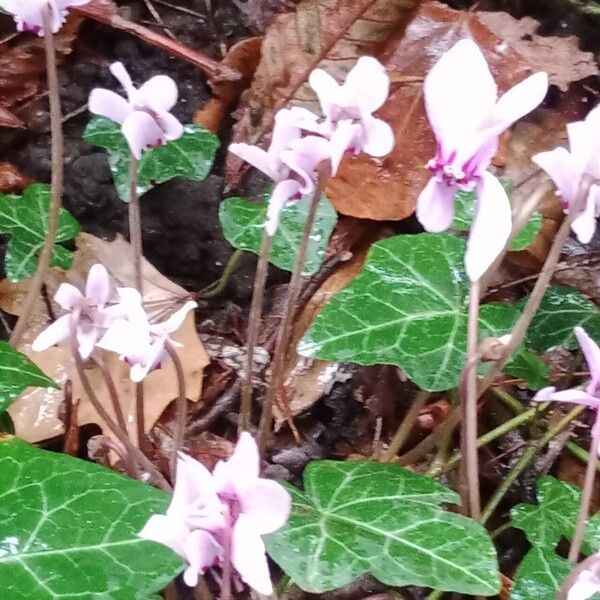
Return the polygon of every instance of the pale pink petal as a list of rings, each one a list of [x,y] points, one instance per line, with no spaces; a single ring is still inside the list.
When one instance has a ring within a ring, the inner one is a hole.
[[[291,508],[291,496],[280,483],[259,477],[255,482],[240,491],[239,499],[244,516],[251,522],[254,529],[261,534],[271,533],[281,528],[287,521]]]
[[[193,301],[187,301],[181,308],[171,315],[168,319],[163,322],[150,326],[150,331],[173,333],[179,329],[185,320],[188,313],[197,307],[197,303]]]
[[[595,574],[585,569],[577,578],[575,582],[568,591],[567,600],[586,600],[590,598],[600,591],[600,579]]]
[[[244,582],[260,594],[270,595],[273,591],[264,544],[260,536],[242,513],[237,520],[233,528],[232,541],[232,564]]]
[[[543,101],[548,89],[548,75],[544,72],[537,72],[513,87],[500,97],[492,112],[489,125],[493,128],[496,134],[500,134],[515,122],[530,112],[539,105]]]
[[[363,118],[363,124],[366,130],[366,139],[362,149],[363,152],[374,157],[382,157],[390,153],[394,147],[395,141],[393,131],[389,124],[380,119],[372,118]]]
[[[169,548],[179,555],[185,558],[184,544],[189,535],[189,531],[182,519],[175,518],[174,516],[160,515],[153,515],[138,534],[141,538],[161,544]]]
[[[319,117],[306,108],[300,107],[293,107],[289,109],[282,109],[287,111],[286,121],[288,122],[289,126],[327,137],[331,134],[331,124],[326,121],[320,121]],[[271,147],[274,151],[284,149],[288,143],[300,136],[292,137],[288,136],[288,138],[283,145],[279,142]]]
[[[146,103],[150,106],[155,106],[167,112],[176,104],[178,96],[178,89],[173,79],[165,75],[158,75],[153,77],[143,84],[138,90],[138,96],[142,102]]]
[[[159,125],[163,131],[165,138],[170,141],[178,139],[184,134],[184,127],[177,118],[170,113],[165,111],[156,111],[156,118]]]
[[[265,229],[270,237],[274,236],[279,225],[281,212],[288,201],[298,196],[300,188],[300,183],[295,180],[285,180],[278,183],[273,189],[268,204],[265,225]]]
[[[87,4],[92,0],[55,0],[57,6],[63,10],[69,8],[73,6],[81,6]]]
[[[574,200],[582,173],[577,167],[572,155],[563,147],[557,147],[554,150],[540,153],[532,156],[531,160],[547,173],[553,181],[564,201],[569,203]]]
[[[85,360],[91,355],[100,334],[97,327],[86,322],[85,326],[79,326],[76,330],[76,337],[79,347],[79,355]]]
[[[124,66],[121,62],[117,61],[117,62],[110,64],[109,70],[118,81],[127,93],[129,99],[131,102],[136,91],[134,87],[130,76]]]
[[[71,311],[81,304],[84,298],[81,292],[74,286],[68,283],[62,283],[59,287],[54,297],[54,299],[64,310]]]
[[[93,113],[107,118],[121,125],[130,111],[130,104],[123,98],[112,91],[100,88],[96,88],[91,92],[88,103],[89,110]]]
[[[600,348],[591,338],[583,328],[578,326],[573,329],[583,353],[591,375],[591,384],[588,389],[588,392],[592,394],[598,394],[600,397]]]
[[[163,131],[154,118],[147,113],[142,111],[134,111],[127,116],[122,125],[122,131],[127,141],[133,156],[139,160],[143,151],[164,144],[165,140]]]
[[[229,145],[228,150],[266,175],[275,181],[279,180],[280,174],[279,169],[273,168],[266,151],[256,146],[244,143],[234,143]]]
[[[310,135],[289,143],[289,150],[282,151],[280,155],[282,162],[288,166],[292,171],[296,173],[301,180],[300,193],[304,195],[312,192],[315,186],[316,175],[315,170],[320,163],[330,159],[332,145],[329,140],[319,136]]]
[[[47,0],[29,0],[26,2],[15,3],[12,9],[5,5],[5,8],[14,14],[18,31],[29,31],[38,34],[43,35],[43,12],[48,4]],[[51,22],[53,32],[57,32],[60,27],[61,23],[59,19],[59,15],[56,15],[56,11],[51,9]]]
[[[198,575],[204,573],[206,569],[214,565],[223,554],[223,550],[211,534],[202,530],[193,530],[187,537],[184,542],[184,553],[189,566],[185,570],[183,578],[185,583],[190,587],[195,587],[198,582]]]
[[[252,436],[247,432],[242,432],[231,456],[227,461],[219,461],[213,471],[213,477],[218,491],[227,494],[231,494],[236,492],[240,487],[246,486],[250,483],[254,484],[258,478],[259,474],[259,464],[260,460],[256,443]]]
[[[418,220],[422,224],[426,231],[435,232],[439,232],[447,230],[451,226],[454,216],[454,200],[456,193],[456,189],[443,183],[438,182],[436,178],[431,178],[420,194],[417,201],[416,214]]]
[[[45,350],[69,338],[71,333],[71,315],[67,314],[60,317],[41,332],[35,339],[32,344],[32,350],[37,352]]]
[[[108,301],[110,294],[110,278],[108,272],[104,266],[98,263],[92,266],[89,271],[86,283],[85,296],[90,300],[94,301],[97,305],[102,306]]]
[[[341,87],[331,75],[322,69],[314,69],[309,76],[309,84],[317,95],[322,111],[327,119],[331,118],[332,107],[340,97],[341,93]]]
[[[344,89],[354,100],[362,108],[370,113],[374,112],[382,106],[388,97],[389,89],[389,78],[382,64],[375,58],[368,56],[361,56],[348,74],[345,81]]]
[[[545,402],[553,400],[553,395],[556,391],[556,388],[553,386],[549,386],[544,388],[543,388],[536,393],[532,400],[539,402]]]
[[[276,114],[271,141],[268,152],[271,169],[277,170],[279,162],[279,154],[294,140],[301,138],[301,131],[297,124],[298,119],[309,121],[310,117],[306,113],[310,111],[300,113],[297,109],[281,109]]]
[[[462,39],[448,51],[444,53],[425,78],[424,85],[424,97],[427,113],[436,138],[440,144],[444,153],[459,147],[465,135],[480,128],[489,116],[494,107],[497,95],[497,88],[484,57],[477,45],[471,39]]]
[[[157,340],[144,348],[136,349],[135,353],[127,357],[131,364],[130,375],[131,382],[140,383],[148,374],[168,361],[169,356],[164,347],[164,340]]]
[[[331,136],[330,143],[331,167],[332,176],[336,175],[340,164],[346,152],[355,149],[356,140],[362,138],[362,127],[359,123],[354,123],[350,120],[340,120],[337,124]]]
[[[600,405],[600,399],[585,392],[586,391],[575,389],[567,389],[569,390],[560,391],[552,393],[549,400],[567,403],[583,404],[592,408],[598,408]]]
[[[579,241],[583,244],[589,243],[594,235],[596,228],[596,206],[595,195],[590,192],[586,199],[583,211],[572,221],[571,228],[576,235]]]
[[[511,233],[512,227],[512,219],[510,202],[503,187],[497,178],[489,172],[484,172],[477,187],[476,209],[466,248],[465,263],[466,271],[471,281],[476,281],[483,275],[502,251]]]
[[[147,337],[140,335],[137,327],[133,327],[131,323],[127,321],[119,319],[114,321],[102,337],[96,344],[100,348],[117,353],[123,357],[129,356],[135,348],[147,342]]]

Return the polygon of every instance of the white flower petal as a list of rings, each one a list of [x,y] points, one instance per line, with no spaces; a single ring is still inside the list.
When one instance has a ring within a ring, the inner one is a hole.
[[[288,201],[299,195],[300,183],[295,180],[285,180],[278,183],[273,189],[268,204],[265,225],[265,229],[270,237],[274,236],[279,225],[281,212]]]
[[[243,514],[251,523],[258,533],[265,534],[273,532],[279,529],[287,522],[291,508],[291,496],[280,483],[259,477],[254,483],[239,492],[239,500]]]
[[[89,110],[93,113],[109,119],[121,125],[131,110],[129,103],[119,95],[112,91],[100,88],[96,88],[91,92],[88,103]]]
[[[70,337],[71,327],[71,315],[67,314],[60,317],[41,332],[35,339],[32,344],[32,350],[37,352],[46,350],[54,345],[66,340]]]
[[[178,89],[173,79],[165,75],[158,75],[153,77],[143,84],[138,90],[138,99],[150,106],[155,106],[167,112],[176,104],[178,96]]]
[[[357,99],[360,106],[370,113],[374,112],[382,106],[388,97],[389,89],[389,78],[382,64],[375,58],[368,56],[361,56],[348,74],[343,87],[345,92],[353,99]]]
[[[440,232],[449,229],[452,224],[454,216],[454,200],[456,193],[456,189],[443,183],[438,182],[435,178],[431,178],[420,194],[417,201],[416,214],[418,220],[422,224],[426,231],[433,232]]]
[[[547,173],[553,181],[564,202],[571,203],[575,198],[581,177],[582,173],[577,167],[572,155],[564,147],[557,147],[554,150],[540,153],[532,156],[531,160]]]
[[[164,132],[154,118],[147,113],[142,111],[134,111],[127,116],[122,125],[122,131],[127,141],[133,156],[139,160],[144,150],[150,149],[165,143]]]
[[[89,271],[86,283],[85,296],[90,300],[94,302],[99,306],[103,306],[108,301],[110,294],[110,279],[107,269],[101,264],[97,263],[92,266]]]
[[[84,298],[83,294],[74,285],[67,283],[62,283],[55,294],[54,299],[64,310],[71,311],[73,310],[81,304]]]

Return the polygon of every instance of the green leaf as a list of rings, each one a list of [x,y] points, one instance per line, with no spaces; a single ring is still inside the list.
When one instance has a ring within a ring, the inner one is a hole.
[[[527,553],[516,572],[514,584],[510,596],[510,600],[555,600],[557,591],[572,569],[572,565],[566,560],[551,550],[546,550],[535,546]]]
[[[516,378],[523,379],[531,390],[537,391],[549,385],[549,367],[538,355],[531,351],[524,348],[520,348],[504,369],[506,373]]]
[[[542,352],[553,346],[561,345],[568,349],[575,349],[579,347],[572,330],[576,326],[582,326],[594,340],[600,341],[600,312],[597,307],[574,289],[563,286],[554,286],[547,289],[537,312],[532,321],[527,333],[526,344],[535,350]],[[526,304],[527,298],[521,300],[521,305]]]
[[[412,473],[394,465],[365,461],[355,462],[317,461],[309,464],[304,474],[305,493],[289,486],[293,502],[291,515],[285,527],[265,538],[269,554],[303,590],[319,593],[341,587],[368,572],[387,585],[396,586],[414,585],[475,595],[495,595],[500,586],[496,554],[489,536],[481,525],[460,515],[443,510],[439,504],[458,502],[457,494],[426,477]]]
[[[138,194],[142,195],[155,186],[177,177],[183,177],[196,181],[203,181],[210,172],[216,152],[220,144],[218,137],[208,130],[196,125],[186,125],[183,136],[166,144],[144,152],[138,166]],[[109,153],[109,162],[119,197],[124,201],[129,202],[129,167],[131,156],[130,150],[118,124],[102,117],[95,117],[88,123],[82,138],[89,144],[106,149]]]
[[[21,196],[9,194],[0,194],[0,232],[10,235],[5,261],[6,276],[13,281],[18,281],[31,275],[35,272],[38,254],[45,240],[51,195],[49,185],[35,184],[27,188]],[[72,252],[57,244],[73,239],[80,231],[79,223],[69,212],[61,208],[56,240],[51,265],[68,270],[72,264]]]
[[[14,600],[71,600],[79,599],[144,600],[159,591],[182,570],[182,561],[166,547],[140,539],[137,534],[152,514],[164,512],[170,500],[167,494],[92,463],[86,462],[64,455],[40,450],[15,438],[0,440],[0,577],[4,597]]]
[[[225,238],[236,248],[258,254],[260,250],[266,217],[267,205],[249,201],[243,198],[230,198],[221,203],[219,215]],[[310,204],[310,198],[306,197],[301,200],[288,203],[283,209],[279,227],[273,239],[269,261],[283,270],[293,271]],[[312,234],[309,242],[306,261],[304,267],[304,275],[310,275],[318,271],[323,259],[329,239],[337,221],[337,214],[327,198],[323,195],[318,207]]]
[[[54,381],[48,377],[27,357],[16,350],[6,342],[0,340],[0,413],[4,411],[10,405],[11,401],[29,387],[57,388],[58,387]]]
[[[452,228],[457,231],[469,231],[473,220],[475,196],[473,192],[460,191],[456,194],[455,201],[455,214]],[[543,220],[540,213],[535,212],[516,237],[511,245],[510,250],[517,251],[526,249],[533,241],[541,229]],[[510,184],[504,184],[505,189],[510,193]]]

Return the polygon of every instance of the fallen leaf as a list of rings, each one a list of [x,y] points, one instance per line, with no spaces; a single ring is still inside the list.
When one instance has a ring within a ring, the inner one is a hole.
[[[532,69],[536,71],[547,71],[550,82],[566,92],[571,82],[578,81],[590,76],[598,75],[598,69],[593,52],[580,51],[578,39],[575,35],[562,37],[552,36],[543,36],[536,33],[540,25],[539,21],[527,16],[517,20],[506,12],[477,12],[478,19],[514,50],[527,60]]]
[[[299,0],[246,0],[242,1],[236,0],[232,0],[239,11],[244,25],[254,32],[261,33],[265,30],[277,14],[291,10]]]
[[[24,128],[24,123],[18,117],[9,111],[4,108],[0,107],[0,127],[13,128]]]
[[[91,265],[100,262],[108,269],[115,286],[132,286],[134,279],[133,266],[129,260],[130,246],[120,235],[111,243],[87,234],[79,234],[73,267],[67,274],[53,269],[47,282],[49,297],[53,296],[59,284],[65,281],[81,288]],[[31,344],[41,329],[48,325],[49,320],[45,303],[40,299],[19,348],[61,386],[69,379],[73,382],[73,401],[80,400],[78,411],[78,425],[97,423],[107,436],[112,435],[93,408],[82,388],[77,374],[73,366],[70,351],[64,344],[36,353],[31,350]],[[61,390],[42,390],[26,392],[10,406],[9,411],[14,421],[17,435],[33,443],[62,434],[63,426],[58,416],[58,410],[63,398]],[[201,393],[203,370],[208,363],[208,357],[196,332],[194,313],[189,313],[182,326],[173,337],[185,346],[178,352],[183,365],[188,400],[198,401]],[[153,320],[164,319],[181,305],[189,296],[186,290],[165,278],[145,260],[142,267],[145,305]],[[178,396],[176,373],[173,365],[170,361],[164,368],[152,372],[144,381],[145,411],[145,427],[147,432],[151,429],[167,405]],[[129,378],[129,367],[118,359],[117,355],[106,352],[105,361],[116,385],[121,405],[133,440],[137,439],[133,414],[135,387]],[[4,281],[0,287],[0,301],[3,308],[17,314],[26,285],[16,285],[16,293],[6,293],[11,289]],[[93,367],[86,371],[100,400],[109,413],[113,415],[110,400],[99,369]]]
[[[11,163],[3,162],[0,165],[0,193],[20,193],[27,187],[33,183],[33,180],[23,175]]]

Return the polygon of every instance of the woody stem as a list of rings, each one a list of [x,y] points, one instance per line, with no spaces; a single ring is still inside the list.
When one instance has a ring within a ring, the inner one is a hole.
[[[167,342],[165,348],[171,359],[175,367],[178,385],[178,395],[176,407],[176,414],[174,426],[173,445],[173,450],[170,463],[171,477],[172,484],[175,484],[176,478],[176,469],[178,452],[182,449],[185,435],[185,431],[187,411],[187,401],[185,389],[185,379],[183,367],[180,358],[172,345]]]

